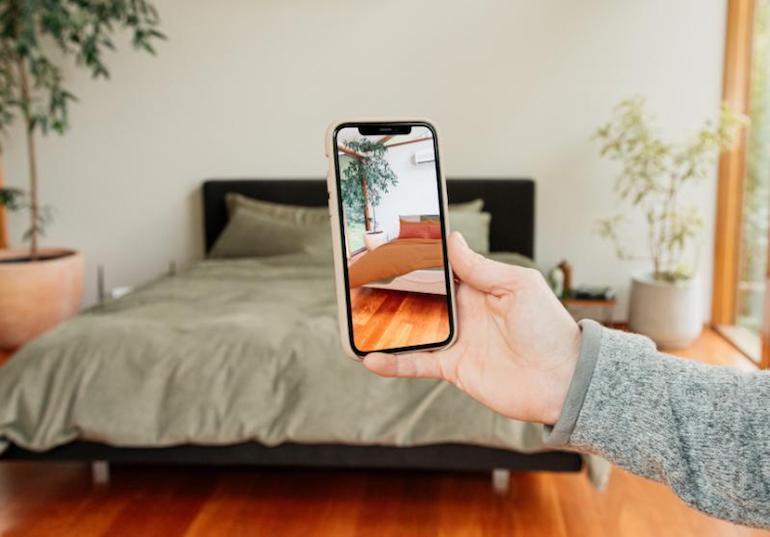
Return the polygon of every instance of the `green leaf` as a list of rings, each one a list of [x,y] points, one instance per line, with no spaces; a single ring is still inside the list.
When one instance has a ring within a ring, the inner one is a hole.
[[[647,246],[657,271],[665,277],[676,277],[687,272],[683,259],[695,238],[703,227],[703,217],[697,209],[681,207],[678,200],[685,195],[683,189],[686,185],[704,177],[720,152],[733,146],[740,129],[748,122],[723,104],[718,121],[707,120],[688,143],[680,144],[664,141],[657,134],[643,98],[635,97],[623,101],[614,107],[610,120],[597,129],[595,136],[600,142],[599,155],[618,163],[621,170],[615,179],[614,190],[618,197],[632,208],[638,207],[642,212],[649,242]],[[599,224],[599,235],[613,242],[618,256],[624,259],[629,258],[629,251],[620,236],[616,220],[610,219]]]

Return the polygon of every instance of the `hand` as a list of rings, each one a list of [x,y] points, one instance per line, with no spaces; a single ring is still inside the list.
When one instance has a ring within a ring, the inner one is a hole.
[[[447,380],[490,408],[512,419],[553,424],[558,420],[580,352],[581,333],[578,326],[550,289],[538,271],[492,261],[472,251],[459,233],[453,233],[448,240],[448,253],[455,275],[460,281],[456,293],[458,317],[458,338],[454,345],[445,350],[394,355],[374,353],[365,356],[364,363],[368,369],[383,376],[424,377]]]

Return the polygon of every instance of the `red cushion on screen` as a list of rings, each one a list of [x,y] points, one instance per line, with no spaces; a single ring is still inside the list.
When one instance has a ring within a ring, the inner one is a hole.
[[[400,221],[399,239],[408,239],[412,238],[427,239],[441,239],[441,230],[440,223],[436,221],[412,222],[401,220]]]

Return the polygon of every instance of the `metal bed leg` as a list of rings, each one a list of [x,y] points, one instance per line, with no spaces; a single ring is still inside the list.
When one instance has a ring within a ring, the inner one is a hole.
[[[109,483],[110,477],[110,469],[108,461],[100,460],[91,462],[92,480],[93,484],[98,485],[105,485]]]
[[[501,495],[507,494],[510,488],[510,470],[497,468],[492,470],[491,477],[493,490],[496,494]]]

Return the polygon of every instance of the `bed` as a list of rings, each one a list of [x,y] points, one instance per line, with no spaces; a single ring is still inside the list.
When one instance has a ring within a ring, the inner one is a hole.
[[[365,251],[351,259],[348,269],[350,288],[367,287],[435,294],[446,294],[445,281],[443,269],[443,252],[440,239],[409,238],[403,239],[397,238],[383,244],[372,251]]]
[[[264,259],[204,260],[177,275],[161,278],[122,298],[89,310],[25,346],[0,369],[0,460],[48,460],[363,468],[406,468],[440,470],[527,470],[578,471],[587,464],[596,481],[604,480],[607,469],[593,459],[566,452],[543,451],[539,426],[517,423],[494,414],[445,383],[377,378],[342,356],[337,339],[331,266],[282,256]],[[533,257],[534,183],[525,179],[449,180],[448,190],[451,202],[482,198],[492,217],[490,243],[491,251],[512,251]],[[227,223],[226,192],[282,203],[322,207],[327,200],[324,180],[208,180],[202,187],[205,247],[208,252]]]

